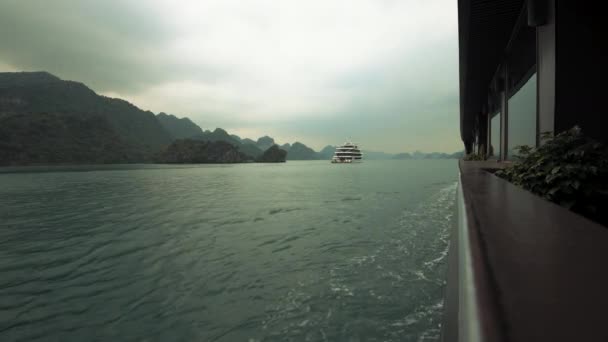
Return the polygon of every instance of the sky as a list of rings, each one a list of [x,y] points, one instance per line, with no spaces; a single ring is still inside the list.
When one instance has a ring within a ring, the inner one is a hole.
[[[100,94],[126,99],[142,109],[188,117],[205,130],[220,127],[243,137],[256,138],[267,134],[281,143],[299,141],[318,150],[326,145],[336,145],[350,139],[366,150],[390,152],[426,151],[453,152],[463,149],[459,137],[457,0],[449,0],[103,0],[3,0],[0,4],[0,71],[47,71],[63,79],[82,82]]]

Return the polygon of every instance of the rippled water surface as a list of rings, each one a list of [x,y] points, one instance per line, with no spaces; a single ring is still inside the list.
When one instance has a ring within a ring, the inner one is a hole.
[[[0,341],[158,341],[436,341],[440,329],[448,233],[453,220],[457,172],[455,160],[426,160],[422,161],[371,161],[350,165],[333,165],[325,161],[176,167],[147,165],[143,166],[78,167],[73,170],[12,169],[15,173],[0,169]]]

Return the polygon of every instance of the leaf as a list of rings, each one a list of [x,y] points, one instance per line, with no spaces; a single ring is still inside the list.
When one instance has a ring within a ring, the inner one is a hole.
[[[541,139],[544,140],[548,140],[553,138],[553,132],[549,131],[545,131],[547,132],[542,132],[541,135]]]
[[[573,200],[563,200],[562,202],[561,200],[559,204],[567,208],[567,209],[571,209],[575,204],[575,201]]]
[[[597,175],[598,169],[596,166],[591,166],[588,168],[592,171],[590,172],[595,175],[596,173]]]

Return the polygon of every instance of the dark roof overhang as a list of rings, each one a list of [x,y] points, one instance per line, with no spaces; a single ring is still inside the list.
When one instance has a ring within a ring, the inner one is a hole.
[[[459,35],[460,101],[461,136],[463,141],[473,142],[474,138],[474,133],[476,117],[481,111],[488,98],[488,88],[503,58],[514,28],[522,12],[526,0],[458,0]]]

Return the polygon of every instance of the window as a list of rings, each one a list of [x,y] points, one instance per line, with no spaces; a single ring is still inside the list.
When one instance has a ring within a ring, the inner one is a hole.
[[[501,112],[497,112],[491,119],[491,128],[490,126],[491,131],[490,133],[491,143],[489,151],[489,155],[498,158],[500,157],[500,140],[501,142],[500,136],[501,122],[500,124],[501,118]]]
[[[507,159],[510,159],[517,154],[515,147],[523,145],[536,146],[537,95],[536,78],[536,74],[533,74],[519,90],[509,99],[508,106],[508,140]]]

